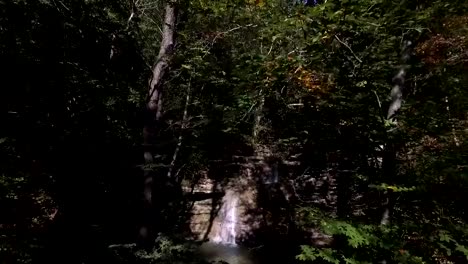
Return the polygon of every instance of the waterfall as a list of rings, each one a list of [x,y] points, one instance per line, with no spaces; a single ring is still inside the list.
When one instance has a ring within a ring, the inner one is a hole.
[[[221,244],[236,245],[236,238],[237,234],[236,230],[237,224],[237,210],[239,199],[237,195],[232,192],[230,192],[225,195],[220,211],[218,215],[219,219],[219,228],[217,228],[216,233],[213,238],[213,242]]]

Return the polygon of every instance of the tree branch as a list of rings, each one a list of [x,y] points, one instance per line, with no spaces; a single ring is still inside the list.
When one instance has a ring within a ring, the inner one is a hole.
[[[361,63],[362,63],[362,61],[354,52],[349,45],[339,39],[337,35],[335,35],[335,39],[339,41],[342,44],[349,49],[353,56]]]

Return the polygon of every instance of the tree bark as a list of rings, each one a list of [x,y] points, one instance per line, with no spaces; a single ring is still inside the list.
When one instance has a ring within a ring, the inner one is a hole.
[[[139,242],[146,244],[150,243],[155,228],[160,228],[161,221],[160,208],[156,208],[162,206],[162,195],[155,192],[155,184],[164,185],[168,179],[157,179],[154,170],[151,165],[154,163],[155,150],[154,145],[156,142],[157,131],[161,116],[162,106],[162,94],[164,78],[167,73],[170,59],[174,49],[175,33],[177,10],[175,1],[167,1],[165,8],[165,13],[161,44],[157,59],[152,70],[152,76],[150,80],[145,112],[145,121],[143,131],[144,165],[143,211],[143,219],[139,231]],[[154,206],[156,202],[158,206]]]
[[[402,48],[402,59],[401,57],[402,64],[400,67],[399,72],[394,76],[393,81],[394,85],[392,89],[390,94],[391,100],[387,113],[387,119],[395,124],[396,124],[396,117],[397,113],[401,108],[403,101],[403,93],[405,84],[405,80],[407,72],[407,64],[411,56],[410,52],[410,48],[412,44],[411,41],[405,41]]]

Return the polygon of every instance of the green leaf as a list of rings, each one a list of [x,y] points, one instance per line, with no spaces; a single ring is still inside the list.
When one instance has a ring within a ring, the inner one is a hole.
[[[356,84],[357,87],[365,87],[367,85],[367,81],[365,80],[363,81],[362,81]]]
[[[456,250],[464,254],[465,257],[468,261],[468,248],[462,245],[458,244],[457,243]]]

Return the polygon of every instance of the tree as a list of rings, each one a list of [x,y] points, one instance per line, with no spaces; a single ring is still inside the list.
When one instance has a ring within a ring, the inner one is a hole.
[[[155,175],[153,166],[154,164],[154,144],[157,139],[158,124],[161,118],[162,104],[163,87],[165,79],[169,66],[170,60],[175,48],[175,38],[177,11],[177,2],[167,1],[165,8],[162,36],[160,47],[157,59],[152,71],[152,76],[150,80],[146,106],[145,123],[143,131],[144,157],[145,162],[144,177],[144,192],[143,190],[145,212],[144,221],[140,229],[139,234],[143,242],[147,243],[154,237],[151,233],[151,226],[154,225],[159,229],[163,224],[162,214],[167,198],[165,188],[169,186],[169,182],[173,179],[166,179],[161,175]],[[152,195],[154,190],[157,190],[156,196]],[[155,218],[151,217],[153,213],[157,214]],[[155,186],[154,181],[158,186]]]

